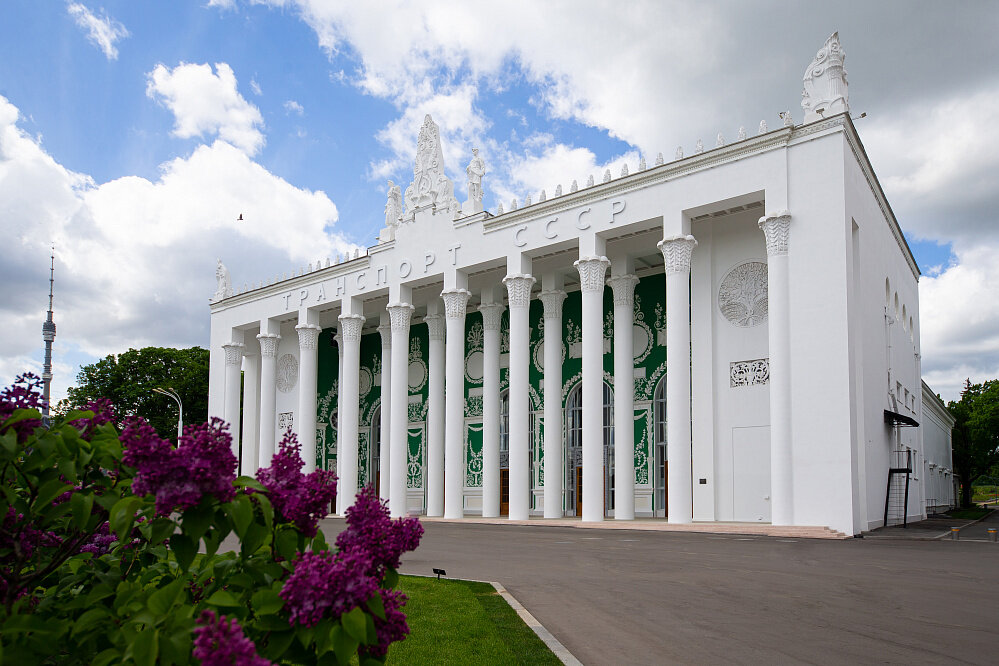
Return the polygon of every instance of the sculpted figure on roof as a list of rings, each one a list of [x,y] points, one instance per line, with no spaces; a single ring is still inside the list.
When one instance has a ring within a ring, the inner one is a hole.
[[[826,41],[806,70],[803,77],[804,87],[801,105],[805,112],[804,122],[807,123],[840,113],[849,111],[847,73],[844,67],[845,53],[841,48],[838,32],[834,32]]]
[[[416,208],[433,204],[436,210],[447,210],[453,215],[458,209],[458,204],[454,196],[453,183],[445,176],[444,163],[440,141],[439,128],[428,113],[419,134],[416,159],[414,165],[414,179],[405,192],[406,218],[411,219]]]

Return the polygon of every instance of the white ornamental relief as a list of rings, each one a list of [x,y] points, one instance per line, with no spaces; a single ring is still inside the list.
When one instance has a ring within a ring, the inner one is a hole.
[[[765,323],[768,316],[768,279],[767,264],[756,261],[749,261],[736,266],[727,273],[720,284],[718,295],[718,307],[724,317],[735,326],[749,328]]]
[[[284,432],[288,430],[292,430],[294,427],[294,412],[283,412],[278,414],[278,427],[280,432]]]
[[[445,176],[439,129],[428,113],[425,119],[418,138],[417,156],[414,165],[414,180],[405,191],[406,220],[412,220],[416,208],[431,205],[437,210],[444,210],[453,215],[459,210],[459,205],[453,194],[454,184]]]
[[[730,387],[735,388],[769,383],[769,358],[750,360],[730,363]]]
[[[287,393],[293,390],[297,383],[299,372],[299,363],[295,356],[291,354],[284,354],[279,358],[277,363],[276,384],[279,391],[283,393]]]

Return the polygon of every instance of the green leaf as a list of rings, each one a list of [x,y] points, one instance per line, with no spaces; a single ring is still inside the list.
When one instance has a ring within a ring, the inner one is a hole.
[[[268,639],[268,644],[264,650],[265,656],[279,661],[293,641],[295,637],[295,632],[289,628],[288,630],[279,632],[275,631],[271,633]]]
[[[289,529],[285,529],[278,532],[276,536],[275,543],[277,554],[287,560],[293,560],[298,552],[297,548],[298,544],[298,534],[295,530]]]
[[[332,637],[333,649],[338,661],[342,664],[349,664],[351,659],[357,652],[359,642],[350,636],[341,625],[335,625],[331,633]]]
[[[341,622],[344,629],[347,633],[359,643],[367,641],[367,631],[364,611],[361,608],[357,607],[341,616]]]
[[[115,503],[110,512],[109,520],[111,529],[118,537],[119,542],[123,542],[126,535],[130,532],[134,518],[135,511],[141,502],[141,498],[129,495],[122,498]]]
[[[287,618],[280,617],[279,615],[267,615],[259,617],[254,621],[252,626],[257,630],[265,632],[272,631],[282,631],[289,628],[289,623]]]
[[[69,490],[73,490],[73,486],[65,483],[61,479],[57,478],[44,483],[38,490],[38,493],[32,506],[36,511],[49,505],[58,496]]]
[[[365,614],[366,628],[367,639],[365,642],[366,645],[373,645],[377,643],[377,632],[373,618],[370,614]]]
[[[398,583],[399,577],[395,569],[387,568],[382,583],[382,587],[385,589],[394,589]]]
[[[80,530],[84,530],[92,512],[94,499],[92,493],[74,492],[71,496],[70,501],[73,520],[73,524]]]
[[[241,553],[243,557],[247,557],[251,556],[257,552],[265,542],[270,531],[264,526],[255,522],[251,524],[242,538]]]
[[[237,487],[245,487],[250,488],[262,492],[267,492],[267,488],[254,478],[249,476],[241,476],[234,480],[234,485]]]
[[[382,620],[385,620],[385,612],[383,600],[381,594],[376,592],[366,603],[366,606],[372,614]]]
[[[174,604],[182,589],[183,581],[179,579],[155,591],[149,598],[147,602],[147,606],[150,611],[157,616],[165,615]]]
[[[314,552],[320,552],[329,550],[328,542],[326,540],[322,529],[318,530],[316,535],[313,539],[311,545],[311,550]]]
[[[197,549],[193,541],[187,535],[178,533],[171,536],[169,540],[170,548],[173,551],[180,566],[183,571],[187,571],[196,554]]]
[[[209,597],[205,603],[214,606],[224,608],[230,608],[244,606],[243,602],[238,599],[226,590],[218,590]]]
[[[122,656],[118,649],[114,648],[108,648],[96,656],[91,663],[91,666],[106,666],[112,663],[122,663]]]
[[[316,655],[320,657],[325,654],[331,651],[333,647],[332,634],[334,625],[328,618],[324,618],[315,626]]]
[[[183,532],[192,538],[196,544],[207,530],[211,522],[213,516],[213,512],[212,508],[202,503],[194,507],[188,509],[183,513],[182,520],[182,528]]]
[[[252,502],[246,495],[237,495],[233,501],[225,505],[226,512],[230,518],[237,536],[242,538],[253,519],[254,512]]]
[[[257,616],[273,614],[279,612],[284,605],[284,601],[280,596],[277,590],[273,588],[263,588],[254,593],[251,599],[251,604]]]
[[[101,617],[105,617],[109,614],[106,609],[102,607],[95,607],[85,612],[73,623],[71,635],[75,636],[80,633],[87,631],[100,621]]]
[[[132,644],[132,656],[138,666],[154,666],[156,662],[159,652],[158,640],[159,634],[158,630],[148,627],[139,632]]]
[[[162,517],[156,519],[150,524],[149,535],[149,540],[151,545],[159,544],[173,534],[176,530],[176,524],[168,518]]]

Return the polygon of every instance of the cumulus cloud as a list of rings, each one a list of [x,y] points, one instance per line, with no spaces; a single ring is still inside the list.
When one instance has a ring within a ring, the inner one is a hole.
[[[175,115],[174,135],[183,138],[218,136],[252,157],[264,146],[263,119],[258,108],[246,100],[238,91],[236,78],[231,67],[225,63],[216,63],[214,74],[209,64],[196,64],[182,63],[172,70],[159,63],[148,76],[146,93],[149,97],[157,100]]]
[[[101,50],[108,60],[116,60],[119,52],[114,44],[130,35],[124,25],[110,17],[102,7],[100,11],[100,16],[96,15],[82,3],[69,3],[66,8],[70,16],[74,18],[76,24],[86,32],[87,39]]]
[[[30,360],[40,347],[40,327],[47,304],[49,243],[55,242],[57,275],[56,290],[57,354],[67,349],[78,350],[85,360],[145,345],[178,346],[205,345],[208,338],[208,300],[215,289],[214,268],[217,255],[232,268],[236,288],[269,279],[326,256],[355,249],[333,228],[339,216],[335,204],[322,192],[298,188],[266,170],[243,151],[220,139],[161,165],[159,176],[153,180],[129,176],[98,184],[89,176],[70,171],[53,159],[37,141],[18,126],[19,112],[8,100],[0,96],[0,197],[5,213],[0,218],[0,234],[9,241],[0,273],[6,296],[0,300],[0,348],[0,384],[6,384],[21,370],[38,366]],[[55,397],[72,383],[70,364],[56,364]]]
[[[283,105],[286,113],[291,114],[293,113],[300,116],[304,114],[304,109],[301,104],[294,100],[287,100]]]

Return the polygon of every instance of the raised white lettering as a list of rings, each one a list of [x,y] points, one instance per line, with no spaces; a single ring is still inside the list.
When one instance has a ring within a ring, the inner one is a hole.
[[[579,212],[576,223],[576,227],[581,230],[584,230],[590,227],[590,222],[583,223],[582,219],[584,215],[588,215],[592,208],[588,207]]]
[[[436,260],[436,256],[434,252],[426,252],[424,259],[424,271],[425,275],[428,272],[429,268]]]
[[[399,276],[403,278],[407,277],[411,274],[412,267],[411,263],[407,260],[403,260],[399,266]]]
[[[528,228],[527,225],[520,225],[516,230],[514,234],[514,245],[518,247],[522,247],[526,245],[527,241],[521,238],[521,234],[527,231]]]
[[[545,223],[545,229],[544,234],[545,238],[552,239],[556,238],[558,236],[558,232],[552,230],[552,225],[559,219],[556,217]]]
[[[292,296],[291,292],[285,295],[285,302],[286,300],[285,306],[285,310],[290,309],[290,299]]]
[[[338,296],[346,294],[345,281],[344,277],[339,277],[335,279],[335,295]]]
[[[304,288],[300,290],[300,301],[299,305],[300,305],[304,304],[308,297],[309,292],[307,288]]]
[[[355,280],[355,283],[358,290],[362,290],[366,288],[365,280],[366,272],[362,271],[362,272],[358,273]]]
[[[448,250],[451,256],[451,261],[452,265],[457,265],[457,250],[461,247],[461,243],[456,243],[449,247]]]
[[[316,302],[321,302],[326,300],[324,284],[320,283],[319,287],[319,291],[317,295]]]
[[[625,210],[626,204],[625,200],[620,200],[611,202],[611,213],[610,222],[611,224],[615,223],[615,216],[621,213]]]
[[[379,266],[376,271],[376,287],[387,283],[387,266]]]

